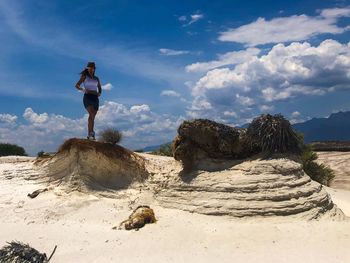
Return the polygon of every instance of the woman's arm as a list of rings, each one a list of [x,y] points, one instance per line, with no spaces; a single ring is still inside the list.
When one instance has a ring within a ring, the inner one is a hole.
[[[100,81],[97,77],[98,83],[97,87],[98,85],[98,96],[100,96],[102,92],[101,83],[100,85]]]
[[[85,90],[79,86],[84,82],[84,81],[86,77],[87,76],[81,75],[80,79],[79,80],[76,84],[75,86],[76,88],[77,89],[81,91]]]

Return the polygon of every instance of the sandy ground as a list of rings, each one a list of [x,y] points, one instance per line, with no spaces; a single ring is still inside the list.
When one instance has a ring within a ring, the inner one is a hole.
[[[332,188],[348,190],[350,191],[350,164],[349,166],[350,158],[350,152],[335,152],[331,151],[333,152],[317,152],[318,157],[317,161],[324,164],[328,165],[335,173],[335,178],[332,180],[331,185]]]
[[[91,194],[74,192],[68,194],[56,188],[43,193],[34,199],[27,198],[27,194],[45,186],[32,179],[35,172],[32,168],[32,160],[28,158],[9,157],[0,159],[0,247],[6,244],[6,241],[17,240],[27,243],[42,252],[50,254],[56,244],[58,249],[50,262],[201,262],[350,262],[350,221],[332,221],[328,220],[316,221],[303,221],[281,222],[277,219],[271,218],[257,221],[253,219],[236,219],[225,216],[208,216],[160,207],[145,193],[134,190],[121,191],[115,196],[103,197],[92,192]],[[112,228],[128,217],[137,200],[151,205],[158,220],[156,224],[147,225],[138,231],[114,230]],[[333,200],[346,215],[350,217],[350,191],[338,189],[326,188]]]

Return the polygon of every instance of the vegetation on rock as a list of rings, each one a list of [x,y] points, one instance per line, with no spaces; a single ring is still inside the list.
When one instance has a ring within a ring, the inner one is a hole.
[[[334,177],[335,176],[333,171],[327,166],[323,164],[320,164],[316,162],[317,158],[318,158],[316,153],[312,151],[311,147],[307,146],[306,145],[304,150],[300,156],[304,172],[308,175],[310,176],[310,178],[324,185],[329,186],[329,185],[331,181]]]
[[[48,158],[52,156],[54,154],[52,153],[45,152],[42,150],[37,153],[37,158]]]
[[[292,128],[290,122],[284,118],[281,114],[272,115],[266,114],[255,118],[249,126],[247,132],[248,137],[251,141],[251,143],[257,143],[261,148],[263,152],[276,153],[288,153],[286,152],[300,153],[303,142],[302,142],[297,134]]]
[[[122,138],[122,133],[116,129],[114,128],[106,128],[99,134],[100,138],[99,140],[103,142],[110,143],[114,145],[120,142]]]
[[[304,144],[303,134],[294,131],[289,121],[280,114],[273,115],[267,114],[258,117],[254,119],[247,129],[240,129],[232,127],[209,120],[203,119],[197,119],[189,121],[185,121],[178,127],[178,134],[171,145],[167,144],[162,146],[158,151],[153,152],[153,154],[165,155],[169,156],[173,155],[175,159],[181,161],[184,170],[190,170],[195,169],[197,164],[202,160],[207,158],[222,159],[241,159],[252,156],[258,153],[279,154],[290,154],[297,157],[302,165],[304,171],[314,180],[325,185],[329,185],[330,181],[334,178],[334,173],[330,168],[322,164],[315,162],[317,158],[317,154],[312,151],[310,147]]]

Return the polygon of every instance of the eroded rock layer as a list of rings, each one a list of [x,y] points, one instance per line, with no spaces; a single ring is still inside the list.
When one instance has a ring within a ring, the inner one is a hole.
[[[110,144],[73,138],[67,141],[61,146],[57,154],[49,160],[38,164],[45,168],[45,176],[51,182],[62,185],[67,185],[70,190],[99,189],[121,189],[126,188],[136,182],[141,182],[147,178],[148,174],[145,168],[144,159],[140,156],[120,146]]]
[[[259,217],[279,216],[298,217],[306,219],[316,219],[324,217],[343,218],[343,213],[333,203],[328,194],[320,184],[311,180],[303,171],[300,164],[287,159],[275,159],[271,160],[257,160],[244,162],[220,171],[212,172],[202,171],[194,172],[181,176],[173,176],[167,181],[166,186],[157,193],[156,197],[162,206],[210,215],[227,215],[235,217]]]

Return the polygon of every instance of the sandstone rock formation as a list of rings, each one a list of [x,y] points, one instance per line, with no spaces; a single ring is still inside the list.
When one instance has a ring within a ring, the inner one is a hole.
[[[244,143],[245,129],[238,129],[209,120],[203,119],[197,119],[192,121],[184,121],[178,129],[178,135],[173,142],[174,158],[183,162],[185,168],[191,168],[195,165],[197,161],[205,158],[228,159],[240,159],[251,155],[254,150],[252,146]]]
[[[140,156],[118,145],[112,145],[112,144],[73,138],[66,141],[60,148],[55,156],[48,160],[37,164],[41,166],[45,169],[45,176],[50,182],[61,185],[67,185],[69,190],[78,190],[83,191],[86,189],[121,189],[129,187],[132,183],[141,182],[147,178],[148,173],[145,168],[144,159]]]
[[[303,171],[300,164],[288,159],[281,158],[265,160],[260,159],[233,164],[226,160],[227,169],[215,171],[194,171],[181,177],[176,175],[170,177],[163,183],[164,187],[157,191],[156,198],[162,206],[210,215],[227,215],[235,217],[265,217],[282,216],[287,218],[316,219],[329,217],[342,219],[345,215],[333,203],[328,194],[320,184],[311,180]]]
[[[222,159],[241,159],[252,156],[255,154],[262,152],[269,154],[282,153],[299,153],[302,146],[302,142],[292,128],[289,122],[283,116],[278,114],[273,116],[268,114],[262,115],[254,119],[247,129],[241,129],[235,128],[209,120],[203,119],[197,119],[190,121],[185,121],[178,127],[178,134],[173,143],[173,154],[175,159],[182,162],[185,170],[190,170],[198,165],[202,160],[207,158]]]

